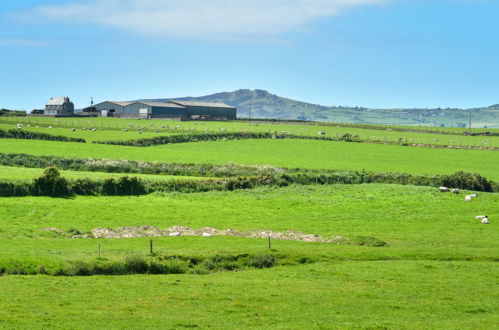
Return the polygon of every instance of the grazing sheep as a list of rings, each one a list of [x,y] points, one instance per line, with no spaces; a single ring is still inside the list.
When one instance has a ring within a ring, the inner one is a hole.
[[[459,189],[452,189],[452,193],[455,194],[459,194],[460,193]]]
[[[489,224],[488,218],[486,217],[482,219],[481,223],[484,224]]]
[[[477,194],[473,194],[471,195],[466,195],[465,197],[465,201],[471,201],[473,197],[474,198],[477,197]]]
[[[439,191],[442,192],[449,192],[449,188],[445,187],[439,187]]]

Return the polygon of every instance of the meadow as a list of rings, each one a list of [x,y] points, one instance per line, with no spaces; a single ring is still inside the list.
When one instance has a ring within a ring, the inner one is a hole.
[[[125,176],[137,177],[142,180],[148,181],[159,182],[181,180],[207,180],[205,178],[190,176],[155,175],[141,174],[119,173],[90,172],[86,171],[79,171],[64,170],[60,171],[62,176],[68,179],[78,179],[89,178],[95,180],[103,180],[109,178],[117,178]],[[43,169],[37,168],[13,167],[9,166],[0,166],[0,181],[29,181],[43,174]]]
[[[200,142],[176,144],[148,147],[137,147],[91,144],[30,140],[2,139],[0,145],[0,153],[23,153],[35,155],[49,155],[72,158],[90,158],[123,159],[154,162],[208,164],[224,164],[232,162],[249,165],[271,164],[275,166],[320,169],[341,169],[362,170],[378,172],[403,172],[417,174],[449,174],[460,170],[481,174],[494,181],[499,181],[498,165],[499,161],[499,153],[493,151],[420,148],[414,148],[399,146],[344,142],[305,140],[251,140]]]
[[[464,190],[457,194],[439,192],[438,187],[371,183],[367,184],[321,184],[279,186],[274,185],[245,189],[199,192],[160,192],[139,196],[0,197],[0,323],[0,328],[266,328],[289,329],[316,328],[358,329],[493,329],[499,322],[499,292],[494,280],[499,269],[498,238],[499,194],[481,192],[470,202],[464,202],[464,196],[475,192]],[[362,143],[283,139],[194,142],[146,147],[138,147],[34,140],[0,139],[0,153],[47,155],[78,159],[85,158],[115,159],[186,164],[219,164],[272,165],[288,168],[349,170],[436,175],[463,171],[481,174],[493,181],[499,181],[499,157],[497,151],[429,148]],[[71,238],[75,234],[89,234],[94,228],[155,226],[161,229],[177,226],[255,231],[295,231],[327,237],[343,237],[346,241],[312,242],[273,239],[270,250],[267,239],[230,236],[196,237],[144,237],[120,239]],[[62,117],[54,127],[30,127],[44,133],[81,137],[90,140],[125,139],[138,133],[121,131],[129,120],[95,118],[79,124],[97,127],[96,132],[79,130],[72,132]],[[199,130],[240,130],[244,128],[290,130],[291,125],[252,126],[241,122],[174,123],[186,126],[176,132],[169,128],[157,133],[145,130],[141,137]],[[42,174],[42,168],[0,166],[0,181],[28,181]],[[68,179],[87,178],[98,180],[127,174],[62,170],[61,174]],[[144,181],[198,180],[202,178],[188,176],[132,174]],[[302,126],[311,136],[318,130],[328,130],[327,135],[367,128],[333,127]],[[448,134],[386,131],[395,134],[430,135],[432,139],[454,138]],[[385,242],[386,246],[368,245],[358,238],[372,238]],[[54,125],[54,118],[35,118],[38,124]],[[487,214],[491,223],[484,226],[475,216]],[[166,121],[139,121],[147,125],[165,125]],[[458,136],[469,143],[479,137]],[[150,264],[168,267],[154,270]],[[250,260],[272,260],[268,264]],[[151,238],[155,251],[150,253]]]
[[[75,120],[68,118],[53,118],[33,117],[29,118],[8,117],[0,119],[0,128],[8,129],[17,127],[18,122],[31,127],[24,126],[23,130],[82,138],[89,142],[98,141],[113,141],[149,138],[157,136],[186,133],[198,133],[228,131],[279,133],[286,132],[293,135],[309,137],[316,137],[320,136],[338,138],[346,134],[354,136],[361,141],[434,145],[452,146],[499,147],[499,135],[493,136],[467,136],[462,134],[468,129],[460,128],[414,127],[384,126],[368,125],[355,125],[316,123],[284,123],[262,122],[245,122],[241,121],[229,122],[183,122],[164,120],[148,120],[105,118],[79,118]],[[473,133],[486,132],[498,133],[499,129],[472,129]],[[95,128],[99,133],[92,131],[91,128]],[[136,127],[141,127],[141,134]],[[133,129],[128,124],[134,124]],[[318,135],[321,131],[325,135]]]

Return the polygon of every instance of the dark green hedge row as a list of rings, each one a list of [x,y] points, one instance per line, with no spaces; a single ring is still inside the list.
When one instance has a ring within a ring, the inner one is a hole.
[[[4,197],[25,196],[41,196],[64,197],[75,195],[107,195],[111,196],[130,195],[141,195],[156,192],[202,192],[216,190],[221,191],[226,190],[230,191],[242,189],[249,189],[261,186],[286,186],[290,184],[300,184],[304,185],[319,184],[351,184],[374,183],[431,186],[445,185],[454,188],[491,192],[498,188],[496,184],[477,174],[459,172],[449,175],[435,176],[431,177],[397,173],[371,173],[352,171],[342,171],[326,174],[303,173],[281,174],[270,176],[235,177],[226,179],[199,181],[190,180],[163,182],[154,182],[144,181],[134,177],[125,176],[118,178],[110,178],[103,181],[96,181],[89,179],[80,179],[69,181],[62,177],[56,168],[50,167],[45,170],[43,175],[30,182],[19,183],[7,182],[0,182],[0,196]]]
[[[270,138],[273,136],[269,133],[263,132],[220,132],[218,133],[192,133],[180,134],[150,138],[139,139],[119,141],[95,141],[92,143],[131,146],[135,146],[144,147],[157,145],[192,142],[209,141],[225,140],[248,139],[255,139]]]
[[[55,141],[70,142],[86,143],[85,139],[68,137],[66,136],[54,135],[43,133],[28,131],[20,129],[12,129],[6,130],[0,129],[0,138],[26,139],[45,140]]]
[[[285,172],[284,169],[268,165],[253,166],[249,165],[243,165],[232,163],[220,165],[206,164],[180,164],[174,163],[142,162],[123,160],[91,159],[76,159],[51,156],[37,156],[26,154],[8,154],[0,153],[0,165],[9,166],[20,166],[32,168],[44,168],[52,166],[65,170],[92,171],[114,173],[158,174],[189,176],[216,177],[250,176],[253,175],[272,175]],[[285,170],[288,171],[299,171],[298,170]]]

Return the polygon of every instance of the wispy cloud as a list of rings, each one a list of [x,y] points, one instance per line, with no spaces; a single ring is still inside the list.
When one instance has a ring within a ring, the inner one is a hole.
[[[44,40],[24,39],[2,38],[0,38],[0,47],[16,46],[23,47],[42,47],[54,45],[53,41]]]
[[[200,39],[223,39],[230,38],[278,35],[304,27],[312,21],[337,15],[347,8],[365,5],[374,5],[389,2],[395,0],[208,0],[88,0],[69,4],[39,6],[26,15],[37,21],[42,20],[70,23],[90,23],[122,29],[139,34],[175,38]]]

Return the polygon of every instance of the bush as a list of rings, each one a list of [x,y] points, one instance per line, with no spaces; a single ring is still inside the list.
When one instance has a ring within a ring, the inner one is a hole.
[[[266,268],[270,268],[274,266],[276,262],[276,260],[275,256],[267,254],[260,254],[252,257],[250,262],[249,265],[253,267],[261,269]]]
[[[70,188],[66,179],[61,176],[59,171],[54,167],[46,168],[42,175],[34,180],[33,188],[35,194],[43,196],[48,196],[57,197],[66,196],[70,195]]]
[[[78,179],[71,183],[70,187],[72,191],[76,194],[81,195],[92,195],[96,194],[97,190],[97,184],[93,181],[92,180],[87,178],[82,178],[84,179]]]
[[[453,188],[457,188],[478,191],[493,192],[493,183],[484,177],[476,173],[469,173],[460,171],[450,175],[446,175],[442,177],[441,185]]]

